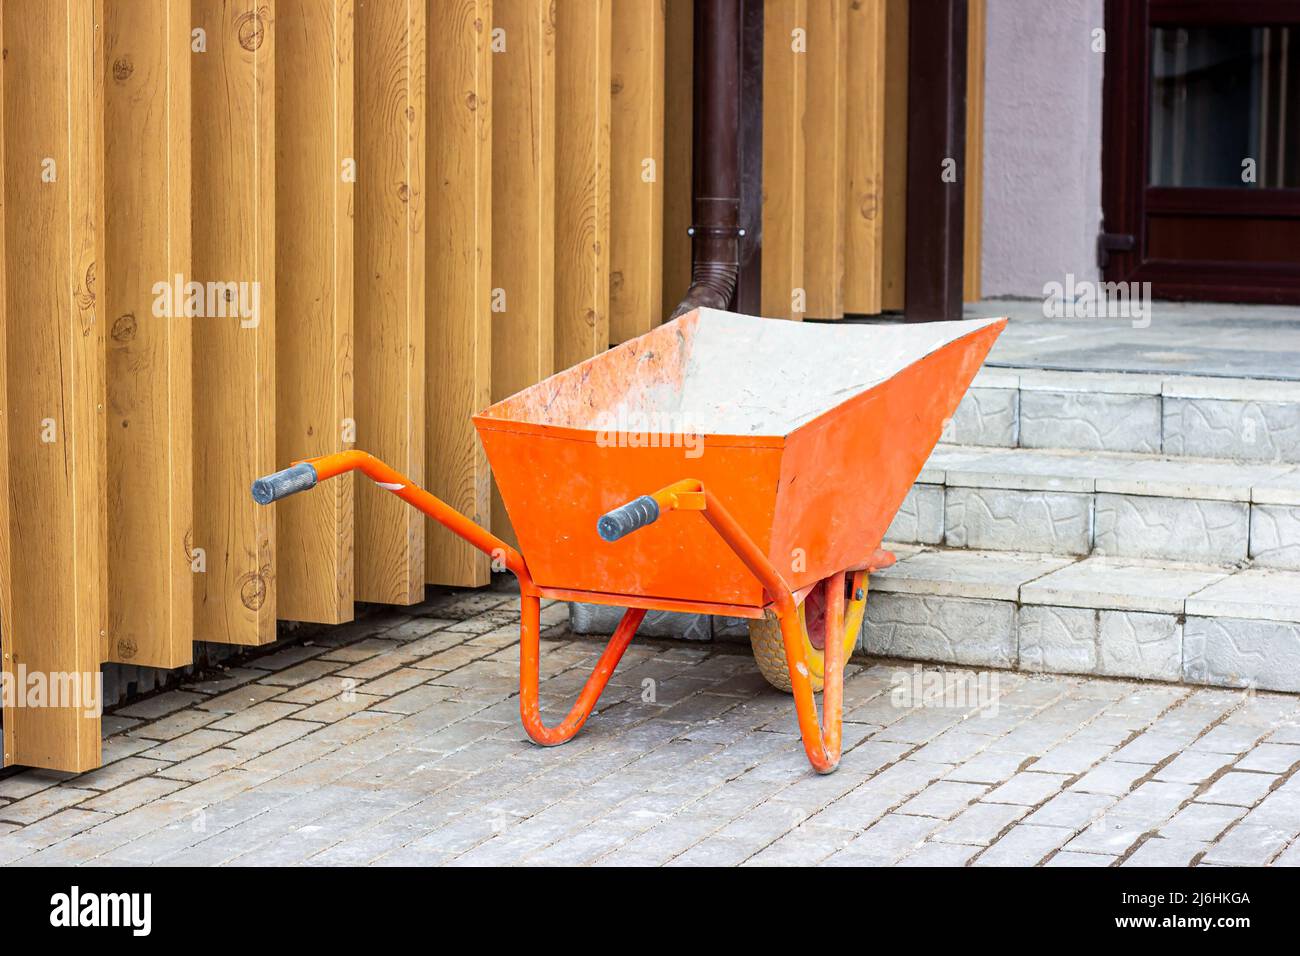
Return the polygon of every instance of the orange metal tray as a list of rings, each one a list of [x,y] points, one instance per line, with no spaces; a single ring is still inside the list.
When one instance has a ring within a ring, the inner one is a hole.
[[[671,606],[678,602],[717,605],[718,612],[753,616],[766,603],[761,587],[724,541],[698,515],[676,511],[612,544],[597,536],[597,520],[604,512],[684,478],[699,479],[718,497],[796,591],[847,568],[861,565],[874,552],[1006,319],[901,326],[791,324],[699,309],[491,406],[474,419],[533,579],[543,591],[578,597],[580,592],[628,597],[627,605]]]

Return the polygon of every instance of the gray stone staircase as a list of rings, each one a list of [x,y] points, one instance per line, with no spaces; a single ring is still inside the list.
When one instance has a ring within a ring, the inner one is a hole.
[[[980,665],[1300,692],[1300,383],[1192,376],[986,369],[977,378],[888,533],[901,561],[875,577],[863,638],[867,653]]]
[[[898,554],[899,564],[874,576],[859,653],[1042,672],[1087,674],[1300,692],[1300,382],[1178,375],[987,368],[979,374],[894,521],[885,544]],[[744,622],[665,613],[646,618],[655,636],[744,638]],[[619,611],[575,604],[570,624],[578,633],[610,633]]]

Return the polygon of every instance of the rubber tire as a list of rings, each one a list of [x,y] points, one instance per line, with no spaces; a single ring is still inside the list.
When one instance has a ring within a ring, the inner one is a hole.
[[[762,619],[750,619],[749,624],[749,635],[754,658],[763,677],[775,688],[788,693],[792,690],[779,620],[773,612],[767,612]],[[804,617],[804,606],[800,605],[799,612],[805,656],[808,665],[813,692],[823,691],[824,652],[813,647],[808,637]],[[844,637],[844,662],[848,661],[857,641],[858,633],[854,631]]]

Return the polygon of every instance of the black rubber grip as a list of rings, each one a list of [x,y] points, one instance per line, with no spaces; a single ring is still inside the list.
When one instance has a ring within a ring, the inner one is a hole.
[[[642,496],[603,515],[598,522],[597,529],[600,536],[606,541],[613,542],[640,528],[652,523],[659,517],[660,511],[657,503],[652,496]]]
[[[317,473],[312,465],[304,462],[255,480],[252,485],[252,497],[258,504],[265,505],[293,494],[313,488],[318,482]]]

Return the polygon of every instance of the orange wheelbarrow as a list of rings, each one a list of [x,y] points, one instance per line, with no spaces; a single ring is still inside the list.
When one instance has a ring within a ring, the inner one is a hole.
[[[374,457],[356,449],[304,461],[253,483],[254,499],[265,505],[354,468],[513,571],[521,589],[520,711],[525,731],[539,745],[564,744],[583,726],[648,609],[748,617],[756,659],[769,682],[792,692],[805,751],[818,773],[834,771],[840,758],[843,669],[863,622],[868,572],[894,561],[878,547],[895,514],[1005,322],[1000,319],[906,325],[790,324],[701,308],[520,392],[474,417],[520,546],[518,551]],[[626,607],[625,613],[569,714],[554,728],[544,725],[538,702],[541,598]],[[824,693],[821,720],[813,695]]]

